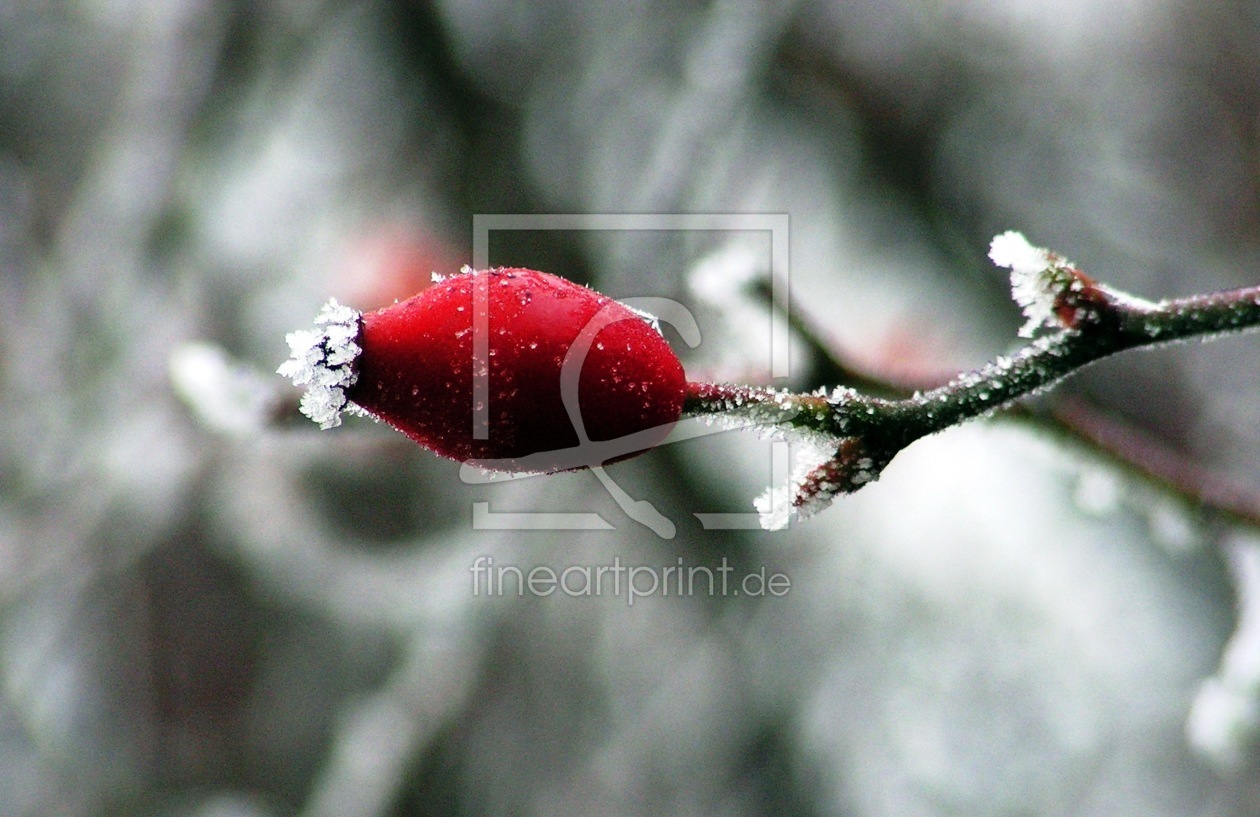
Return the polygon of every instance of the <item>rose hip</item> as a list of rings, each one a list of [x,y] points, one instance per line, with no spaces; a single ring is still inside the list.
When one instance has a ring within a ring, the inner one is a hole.
[[[330,302],[316,323],[323,329],[289,334],[293,357],[279,371],[307,388],[302,411],[326,428],[337,425],[342,408],[357,408],[380,419],[442,456],[505,471],[551,471],[596,465],[634,455],[660,442],[681,415],[686,386],[683,368],[664,338],[638,313],[608,297],[553,275],[526,269],[502,268],[452,275],[406,301],[363,315]]]

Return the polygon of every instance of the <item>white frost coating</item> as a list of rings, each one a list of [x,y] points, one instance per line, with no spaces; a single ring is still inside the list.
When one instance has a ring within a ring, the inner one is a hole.
[[[829,506],[837,495],[837,490],[805,490],[806,481],[815,470],[832,459],[837,454],[837,444],[835,440],[821,436],[793,434],[795,464],[787,484],[782,486],[770,486],[754,502],[762,528],[771,531],[786,529],[793,518],[806,518]]]
[[[325,430],[340,425],[342,412],[349,404],[344,391],[356,382],[357,376],[353,365],[361,350],[356,341],[361,313],[330,299],[315,320],[316,330],[299,330],[285,335],[291,350],[291,357],[277,369],[278,373],[291,379],[295,385],[307,387],[300,406],[301,411]]]
[[[1054,309],[1058,289],[1054,275],[1071,266],[1069,262],[1051,253],[1046,249],[1032,246],[1022,234],[1016,231],[1008,231],[995,237],[990,244],[989,258],[998,266],[1011,269],[1010,277],[1013,299],[1020,305],[1027,319],[1018,336],[1031,338],[1040,327],[1056,325]]]
[[[1032,246],[1019,231],[1007,231],[992,239],[988,256],[996,265],[1007,268],[1023,276],[1037,276],[1050,265],[1049,252],[1045,249]]]
[[[771,486],[761,495],[755,499],[753,504],[759,515],[759,521],[762,528],[768,531],[786,530],[793,515],[793,509],[791,503],[791,492],[788,486],[775,487]]]

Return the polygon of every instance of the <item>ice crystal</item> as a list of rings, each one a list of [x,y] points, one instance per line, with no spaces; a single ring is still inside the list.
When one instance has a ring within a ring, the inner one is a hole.
[[[294,384],[307,388],[300,402],[300,411],[325,430],[340,425],[342,412],[349,404],[344,392],[358,379],[353,364],[361,350],[356,341],[359,329],[360,313],[330,298],[315,320],[316,330],[299,330],[285,335],[292,354],[276,371],[283,376],[290,378]]]
[[[754,500],[754,506],[759,515],[759,521],[763,529],[769,531],[786,530],[792,517],[791,493],[788,486],[770,486],[764,493]]]
[[[640,317],[647,323],[659,334],[662,334],[659,317],[645,310],[626,305],[629,310]]]
[[[841,484],[826,480],[827,466],[836,456],[838,443],[835,439],[819,435],[798,433],[792,435],[794,467],[786,485],[771,485],[753,503],[758,512],[760,524],[768,532],[787,528],[793,518],[805,518],[827,507],[842,490]]]
[[[1040,327],[1056,325],[1055,304],[1064,284],[1063,275],[1071,266],[1070,262],[1042,248],[1032,246],[1020,232],[1008,231],[995,237],[990,244],[989,258],[998,266],[1010,269],[1010,277],[1013,299],[1020,305],[1027,320],[1019,332],[1020,337],[1031,338]]]

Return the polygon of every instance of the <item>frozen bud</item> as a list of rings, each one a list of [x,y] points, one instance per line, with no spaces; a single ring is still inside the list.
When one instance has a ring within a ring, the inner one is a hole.
[[[1046,249],[1032,246],[1020,232],[1008,231],[995,237],[990,244],[989,258],[997,265],[1009,269],[1013,300],[1020,305],[1027,320],[1019,332],[1020,337],[1032,337],[1041,327],[1056,327],[1075,328],[1080,318],[1080,312],[1086,305],[1101,305],[1106,300],[1093,281],[1076,269],[1071,262]]]

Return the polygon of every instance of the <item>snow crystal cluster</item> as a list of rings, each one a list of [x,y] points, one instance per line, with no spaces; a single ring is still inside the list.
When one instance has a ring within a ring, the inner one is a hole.
[[[998,266],[1010,269],[1010,277],[1013,299],[1020,305],[1027,320],[1019,332],[1020,337],[1031,338],[1040,327],[1056,325],[1055,302],[1059,292],[1062,274],[1071,267],[1070,262],[1042,248],[1032,246],[1022,234],[1016,231],[1008,231],[995,237],[990,244],[989,258]]]
[[[802,409],[794,402],[790,392],[769,387],[732,387],[724,391],[707,396],[706,400],[711,406],[721,409],[717,412],[699,415],[699,419],[707,425],[733,430],[750,428],[758,432],[763,438],[786,439],[786,433],[793,430],[792,420]]]
[[[306,391],[301,400],[300,411],[325,430],[340,425],[342,412],[349,404],[345,392],[358,379],[353,364],[361,350],[356,341],[359,330],[360,313],[330,298],[315,320],[316,330],[299,330],[285,335],[292,355],[276,372],[291,379],[295,385],[305,387]]]
[[[764,437],[791,443],[792,467],[787,479],[766,489],[754,502],[763,529],[772,531],[786,529],[793,519],[805,518],[829,506],[837,496],[878,478],[878,469],[870,459],[861,459],[852,464],[856,470],[837,460],[844,437],[812,429],[799,416],[803,412],[813,413],[817,421],[825,419],[817,414],[847,404],[859,395],[855,390],[845,387],[817,390],[810,396],[824,398],[826,406],[819,406],[817,401],[802,400],[790,392],[766,387],[732,387],[705,396],[706,401],[720,412],[699,416],[702,421],[729,429],[751,428]],[[840,420],[841,430],[846,421]]]
[[[754,500],[754,506],[759,516],[759,522],[763,530],[770,531],[784,530],[788,527],[793,514],[791,489],[789,485],[782,486],[770,486],[759,497]]]
[[[838,453],[836,440],[820,435],[796,434],[792,438],[794,465],[786,485],[771,485],[753,503],[759,515],[759,522],[764,530],[773,531],[786,529],[793,518],[805,518],[827,507],[841,491],[840,485],[819,483],[819,475]]]

